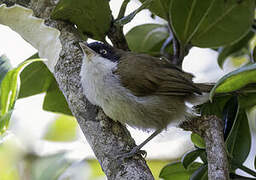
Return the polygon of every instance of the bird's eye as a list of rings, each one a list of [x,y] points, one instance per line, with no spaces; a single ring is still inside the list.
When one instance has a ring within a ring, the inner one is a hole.
[[[107,55],[107,51],[105,49],[101,49],[100,52],[100,53],[105,55],[106,53]]]

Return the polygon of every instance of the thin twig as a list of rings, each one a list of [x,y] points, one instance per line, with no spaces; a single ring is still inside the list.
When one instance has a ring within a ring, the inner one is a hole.
[[[124,0],[121,6],[117,19],[120,19],[124,17],[127,6],[130,1],[131,0]]]
[[[154,0],[148,0],[146,1],[137,9],[133,11],[133,12],[126,16],[120,19],[118,19],[115,21],[115,25],[122,26],[130,22],[136,15],[137,14],[142,10],[148,7],[153,1]]]

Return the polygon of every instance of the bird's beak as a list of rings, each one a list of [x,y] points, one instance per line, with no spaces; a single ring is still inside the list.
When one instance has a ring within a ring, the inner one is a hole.
[[[83,43],[79,42],[79,44],[84,54],[85,55],[86,55],[88,60],[91,60],[91,57],[95,56],[98,54],[86,45]]]

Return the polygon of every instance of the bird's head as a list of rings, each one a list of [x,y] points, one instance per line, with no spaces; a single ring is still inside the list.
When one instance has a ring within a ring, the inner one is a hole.
[[[119,51],[121,50],[118,50],[109,45],[98,42],[92,42],[94,43],[87,44],[87,45],[83,43],[79,43],[80,46],[83,51],[84,55],[85,54],[87,62],[88,61],[92,61],[93,59],[94,58],[101,57],[109,60],[113,62],[117,62],[120,58],[120,54]]]

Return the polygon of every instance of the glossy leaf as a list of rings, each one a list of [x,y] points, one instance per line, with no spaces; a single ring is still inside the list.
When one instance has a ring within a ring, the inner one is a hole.
[[[10,60],[4,55],[3,54],[0,58],[0,85],[1,83],[1,82],[8,71],[12,68],[10,62]]]
[[[76,120],[74,117],[62,115],[63,116],[60,116],[52,122],[51,123],[47,129],[46,134],[45,132],[44,139],[45,139],[49,141],[53,141],[62,142],[72,141],[77,139],[78,125]]]
[[[20,84],[20,78],[19,76],[23,69],[30,64],[37,61],[41,61],[41,59],[35,59],[33,60],[29,60],[24,62],[18,66],[18,67],[11,70],[7,73],[2,81],[0,89],[0,98],[1,110],[0,115],[1,119],[0,126],[0,131],[2,131],[3,132],[8,126],[11,115],[11,113],[14,108],[15,103],[18,96]]]
[[[210,100],[212,99],[215,93],[225,93],[234,91],[239,89],[251,83],[255,83],[256,81],[256,64],[252,64],[252,65],[245,66],[238,69],[229,73],[224,76],[219,80],[218,81],[212,89],[210,93]]]
[[[189,165],[195,161],[204,151],[205,150],[200,149],[197,149],[190,151],[185,154],[182,158],[181,162],[185,169],[187,169]]]
[[[207,164],[204,164],[200,166],[191,176],[189,180],[208,180],[208,174],[207,170],[208,168]]]
[[[45,92],[46,92],[54,78],[52,74],[43,62],[36,62],[31,64],[25,69],[24,69],[20,75],[21,83],[20,89],[19,98],[22,98],[27,97]]]
[[[254,34],[251,30],[247,35],[240,40],[234,44],[220,48],[218,58],[218,64],[220,68],[223,68],[223,65],[226,59],[230,56],[244,48],[248,48],[247,47],[249,43],[249,41],[254,35]]]
[[[198,147],[198,148],[205,149],[205,142],[203,138],[197,134],[193,133],[191,135],[191,140],[194,144],[194,145]]]
[[[205,115],[215,115],[219,117],[220,118],[222,118],[223,109],[226,103],[231,97],[230,95],[226,95],[228,96],[214,97],[211,103],[210,101],[209,101],[203,104],[198,107],[200,110],[200,114]]]
[[[234,125],[233,126],[231,132],[226,141],[227,149],[228,151],[230,156],[238,163],[242,164],[246,159],[250,151],[251,145],[251,136],[248,121],[247,116],[244,110],[241,110],[238,115]],[[232,169],[235,170],[236,168],[236,166],[232,166]]]
[[[112,19],[111,15],[111,11],[109,6],[109,2],[106,0],[77,0],[73,1],[67,0],[60,0],[53,12],[52,14],[52,18],[54,19],[63,20],[69,21],[77,26],[79,31],[91,38],[98,40],[104,40],[107,33],[109,31]]]
[[[63,94],[60,90],[55,79],[51,82],[51,83],[50,87],[47,90],[44,100],[43,104],[43,108],[44,110],[53,112],[58,113],[62,113],[68,115],[72,115],[71,111],[70,110],[66,100]]]
[[[192,0],[172,0],[170,4],[170,20],[177,37],[183,45],[190,44],[195,46],[204,47],[215,47],[227,45],[233,43],[237,41],[247,34],[250,29],[253,22],[254,16],[254,10],[255,4],[254,0],[250,0],[238,2],[237,0],[230,0],[226,1],[220,0],[206,0],[202,1]]]
[[[126,38],[129,46],[132,51],[142,53],[160,53],[160,50],[164,42],[168,37],[169,35],[167,27],[163,25],[157,24],[144,24],[135,27],[129,31],[126,35]]]
[[[168,20],[169,6],[169,5],[171,1],[172,0],[154,0],[151,4],[148,9],[152,12],[158,16],[167,20]],[[146,0],[140,0],[143,4]]]
[[[238,100],[236,96],[230,98],[228,102],[225,105],[223,109],[223,114],[222,119],[224,123],[224,140],[226,140],[229,134],[236,119],[238,114],[239,110]]]
[[[164,180],[174,180],[172,179],[179,180],[189,180],[189,178],[193,172],[197,170],[200,167],[201,163],[196,163],[196,162],[192,164],[186,169],[184,168],[181,162],[176,162],[169,164],[164,167],[161,171],[159,177],[163,179]]]

